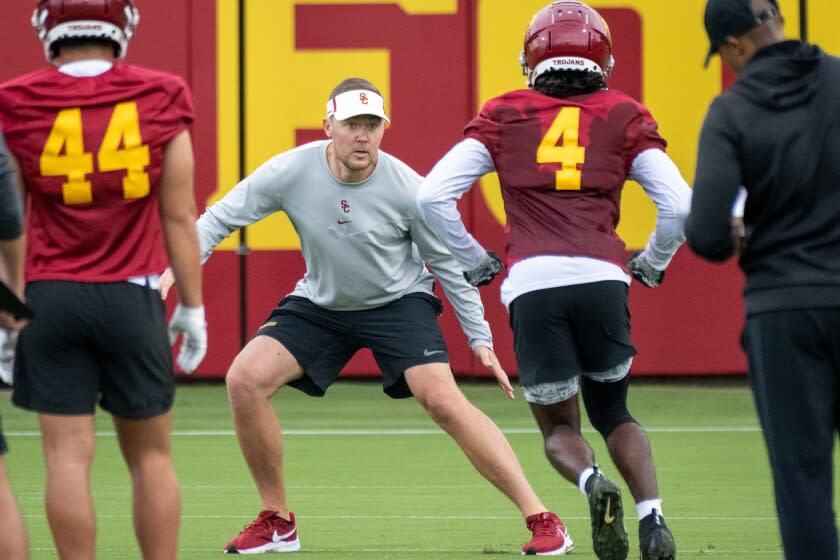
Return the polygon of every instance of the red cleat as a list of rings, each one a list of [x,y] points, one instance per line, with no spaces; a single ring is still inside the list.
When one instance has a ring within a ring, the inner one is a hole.
[[[573,549],[573,543],[564,524],[557,515],[551,512],[544,512],[526,517],[526,525],[533,534],[533,538],[522,547],[523,555],[564,555]]]
[[[290,520],[286,520],[278,516],[273,510],[263,510],[254,521],[244,527],[240,533],[225,546],[224,552],[232,554],[256,554],[268,552],[290,552],[299,550],[300,544],[297,534],[294,514],[290,512]]]

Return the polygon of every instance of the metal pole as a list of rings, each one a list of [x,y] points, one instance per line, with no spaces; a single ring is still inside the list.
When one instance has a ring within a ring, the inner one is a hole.
[[[807,0],[799,0],[799,24],[800,38],[803,42],[808,40],[807,12],[808,14],[807,5]]]
[[[246,0],[240,0],[238,4],[238,87],[239,149],[238,153],[239,159],[239,174],[240,180],[244,179],[247,173],[246,158],[246,64],[245,50],[246,40],[245,34]],[[248,327],[247,323],[248,315],[247,264],[249,249],[247,242],[247,227],[242,227],[239,231],[239,242],[237,250],[239,268],[240,344],[243,348],[248,341]]]

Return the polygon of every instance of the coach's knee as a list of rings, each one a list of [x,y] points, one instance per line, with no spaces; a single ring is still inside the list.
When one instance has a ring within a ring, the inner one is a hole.
[[[255,392],[255,386],[253,382],[247,374],[247,371],[232,365],[229,369],[226,375],[225,380],[228,396],[232,404],[235,404],[244,398],[247,398]]]
[[[257,398],[270,396],[273,391],[264,381],[265,375],[261,374],[258,367],[254,367],[243,360],[236,359],[229,369],[225,378],[229,399],[234,406],[242,402],[246,402]]]
[[[444,429],[445,429],[457,420],[461,410],[465,410],[465,398],[458,390],[454,392],[450,391],[436,390],[427,392],[420,397],[415,396],[433,421]],[[467,401],[466,406],[471,406]]]

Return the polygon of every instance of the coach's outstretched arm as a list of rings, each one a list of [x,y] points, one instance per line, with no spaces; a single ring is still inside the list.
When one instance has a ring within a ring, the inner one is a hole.
[[[241,227],[250,225],[275,212],[283,209],[281,194],[285,185],[277,183],[277,177],[283,177],[285,164],[288,159],[281,154],[264,163],[253,173],[238,183],[220,200],[207,208],[194,224],[197,232],[201,264],[205,263],[210,257],[214,248],[222,241]],[[176,281],[171,269],[167,269],[161,276],[160,285],[161,296],[164,300]]]
[[[431,230],[426,222],[418,215],[411,228],[411,235],[417,246],[423,260],[435,274],[454,309],[462,328],[474,353],[488,371],[495,376],[500,387],[510,399],[514,399],[514,392],[507,373],[503,370],[493,350],[491,329],[484,316],[484,309],[478,289],[467,281],[462,273],[458,262],[438,236]]]

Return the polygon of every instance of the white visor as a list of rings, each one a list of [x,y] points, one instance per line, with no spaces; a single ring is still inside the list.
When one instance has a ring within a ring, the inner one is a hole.
[[[369,90],[360,89],[345,92],[338,95],[328,101],[326,106],[328,118],[334,118],[338,120],[345,120],[355,116],[364,115],[371,115],[382,118],[390,124],[390,120],[386,114],[384,108],[384,99],[378,94]]]

